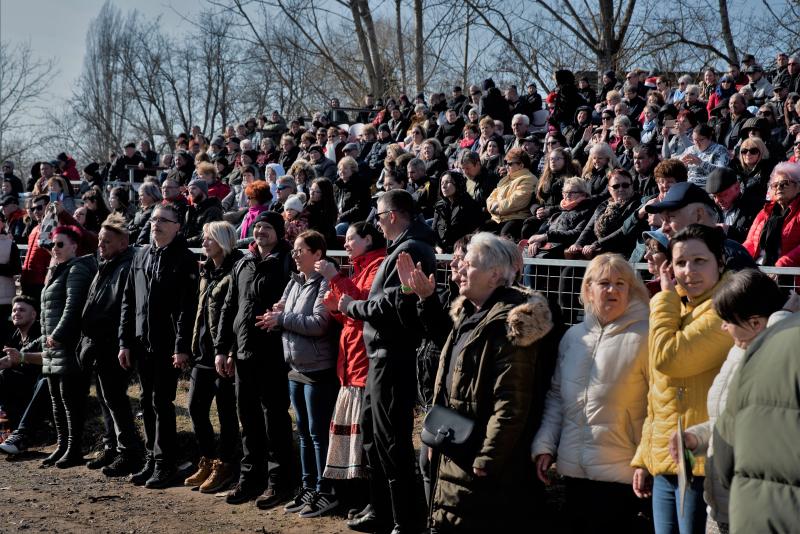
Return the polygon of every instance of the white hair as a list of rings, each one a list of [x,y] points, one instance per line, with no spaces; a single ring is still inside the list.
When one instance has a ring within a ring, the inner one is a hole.
[[[511,241],[488,232],[481,232],[476,234],[471,238],[467,247],[467,252],[472,252],[480,268],[485,270],[498,269],[505,286],[510,286],[516,281],[522,268],[523,260],[519,248]]]
[[[680,77],[679,76],[678,81],[679,83],[683,82],[687,84],[691,84],[692,82],[692,77],[688,75],[684,75]]]
[[[512,123],[515,121],[520,121],[526,125],[527,126],[531,125],[530,124],[530,118],[527,116],[523,114],[515,114],[512,118]]]

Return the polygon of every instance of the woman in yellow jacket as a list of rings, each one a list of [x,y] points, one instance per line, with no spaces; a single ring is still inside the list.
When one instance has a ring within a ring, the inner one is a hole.
[[[487,200],[487,211],[492,218],[483,225],[483,230],[518,240],[524,220],[530,216],[529,206],[537,184],[537,178],[529,171],[530,163],[530,156],[521,148],[515,148],[508,151],[505,156],[505,167],[508,173],[500,181]]]
[[[649,352],[650,378],[647,414],[642,433],[642,438],[631,465],[636,468],[633,481],[634,492],[642,498],[652,495],[653,517],[656,534],[692,534],[705,532],[705,507],[703,503],[704,464],[698,459],[693,468],[694,478],[687,490],[681,514],[676,465],[671,458],[668,445],[671,434],[677,429],[678,417],[682,417],[684,428],[706,421],[708,417],[706,402],[707,393],[732,344],[731,338],[721,329],[722,321],[714,310],[711,297],[724,282],[722,261],[724,237],[720,229],[699,225],[691,225],[672,237],[669,244],[669,261],[662,266],[661,289],[650,301]]]

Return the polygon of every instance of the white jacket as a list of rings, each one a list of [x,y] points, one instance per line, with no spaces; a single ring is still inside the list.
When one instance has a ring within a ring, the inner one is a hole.
[[[631,483],[634,469],[630,465],[637,448],[646,414],[648,386],[648,305],[640,301],[632,301],[624,315],[603,327],[593,315],[587,314],[585,320],[569,329],[560,343],[558,359],[550,390],[547,395],[543,419],[532,445],[532,455],[550,454],[556,457],[558,472],[565,476],[610,482]]]

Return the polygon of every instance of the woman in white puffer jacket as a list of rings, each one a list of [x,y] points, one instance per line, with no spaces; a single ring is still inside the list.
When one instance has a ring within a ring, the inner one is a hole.
[[[629,487],[634,471],[630,464],[638,444],[646,414],[648,386],[648,292],[626,260],[616,254],[603,254],[592,260],[588,266],[582,283],[581,294],[586,313],[584,321],[571,327],[560,342],[558,359],[550,390],[547,395],[543,419],[532,445],[532,453],[540,480],[549,484],[547,471],[556,458],[558,472],[565,477],[568,532],[632,532],[641,505]]]

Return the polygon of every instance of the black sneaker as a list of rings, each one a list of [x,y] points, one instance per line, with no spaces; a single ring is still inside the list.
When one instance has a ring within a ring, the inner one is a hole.
[[[325,515],[334,510],[339,504],[338,500],[335,495],[323,493],[315,493],[314,499],[310,503],[306,504],[300,512],[298,517],[305,518],[311,518]]]
[[[259,509],[264,510],[271,509],[289,500],[293,497],[290,492],[274,486],[270,486],[261,496],[256,499],[256,505]]]
[[[175,465],[169,464],[171,465],[156,465],[152,476],[145,482],[145,488],[150,489],[164,489],[174,484],[178,478],[179,472]]]
[[[289,501],[284,507],[284,512],[291,513],[298,512],[304,508],[307,504],[311,503],[315,495],[315,491],[309,488],[303,487],[292,500]]]
[[[155,469],[155,460],[152,455],[148,454],[144,465],[141,470],[133,474],[129,477],[129,481],[134,484],[140,486],[145,484],[150,478],[153,474]]]
[[[226,502],[233,505],[242,504],[258,497],[261,493],[261,489],[249,483],[240,480],[233,489],[229,491],[226,497]]]
[[[27,445],[24,437],[22,434],[15,431],[0,444],[0,451],[6,454],[13,455],[21,454],[27,450]]]
[[[141,461],[137,458],[128,454],[119,454],[111,464],[102,468],[102,473],[108,477],[115,477],[126,476],[139,471],[142,467]]]
[[[96,455],[95,458],[86,463],[86,467],[92,470],[100,469],[109,465],[112,464],[119,454],[116,449],[104,448],[101,452]]]

